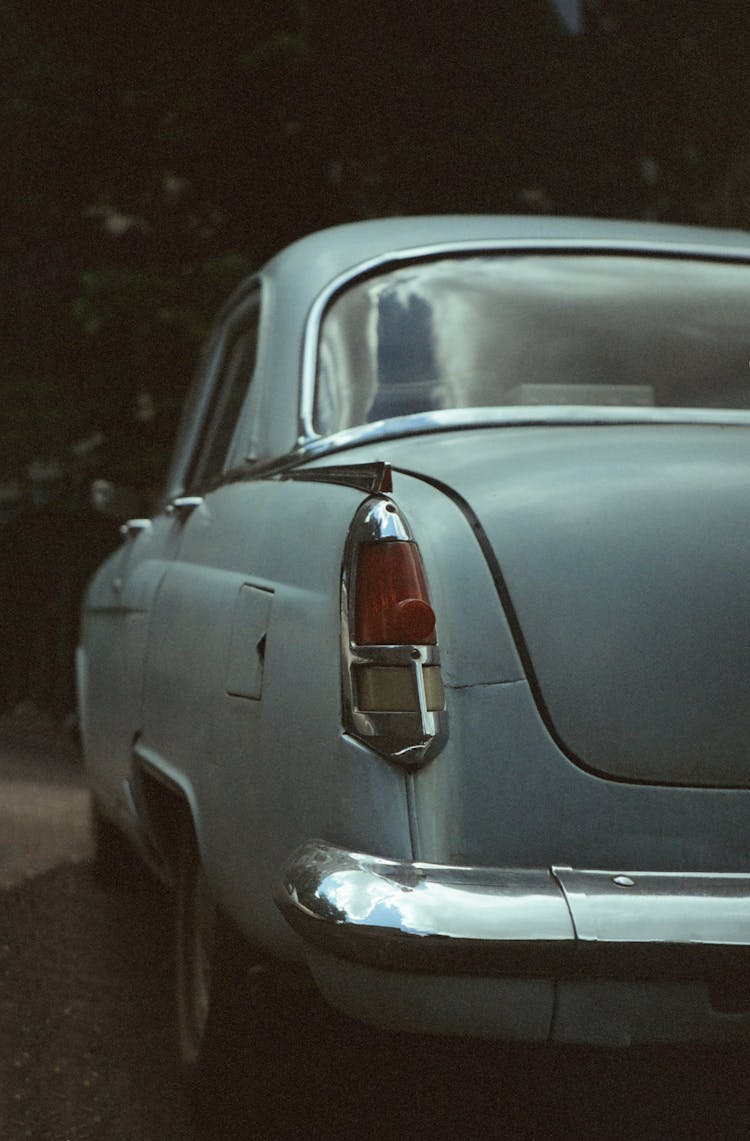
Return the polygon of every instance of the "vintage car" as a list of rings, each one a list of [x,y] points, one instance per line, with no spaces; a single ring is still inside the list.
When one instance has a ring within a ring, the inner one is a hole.
[[[124,542],[96,573],[85,596],[77,670],[83,750],[94,803],[98,867],[116,869],[123,836],[177,892],[178,1039],[186,1067],[198,1065],[239,946],[247,961],[300,970],[333,1006],[359,1021],[394,1030],[532,1041],[599,1043],[748,1039],[750,1019],[750,234],[696,228],[562,218],[445,216],[374,220],[315,233],[289,247],[237,290],[221,311],[188,397],[160,509],[123,525]]]

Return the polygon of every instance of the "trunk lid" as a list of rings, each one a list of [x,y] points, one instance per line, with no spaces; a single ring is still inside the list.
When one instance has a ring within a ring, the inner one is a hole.
[[[417,437],[388,445],[393,464],[451,489],[476,515],[497,561],[496,575],[540,711],[564,751],[581,766],[603,775],[627,781],[698,786],[750,786],[750,510],[750,432],[741,426],[649,425],[482,429]]]

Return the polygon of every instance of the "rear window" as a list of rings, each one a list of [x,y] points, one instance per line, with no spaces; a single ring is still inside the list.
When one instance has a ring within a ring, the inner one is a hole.
[[[685,258],[580,253],[480,256],[422,261],[357,281],[331,301],[322,322],[317,371],[315,427],[322,434],[411,413],[478,407],[570,405],[731,409],[750,409],[750,271],[742,264]]]

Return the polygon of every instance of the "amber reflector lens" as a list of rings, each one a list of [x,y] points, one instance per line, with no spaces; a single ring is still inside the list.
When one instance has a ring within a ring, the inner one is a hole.
[[[357,704],[359,709],[368,712],[419,712],[419,702],[412,669],[407,667],[371,666],[361,666],[356,670],[357,692]]]
[[[357,565],[355,603],[355,641],[359,645],[435,644],[435,615],[429,603],[426,584],[419,553],[414,543],[403,541],[381,542],[363,544],[360,548]]]
[[[357,705],[360,710],[368,712],[419,712],[419,701],[413,671],[408,667],[397,667],[374,665],[363,665],[356,668]],[[427,713],[444,709],[445,703],[440,666],[428,666],[423,669],[423,680]]]

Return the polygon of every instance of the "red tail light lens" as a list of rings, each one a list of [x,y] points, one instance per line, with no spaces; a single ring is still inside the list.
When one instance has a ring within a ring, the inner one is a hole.
[[[359,548],[356,576],[355,601],[355,640],[358,645],[436,644],[435,616],[430,604],[419,551],[414,543],[398,540],[366,543]]]

